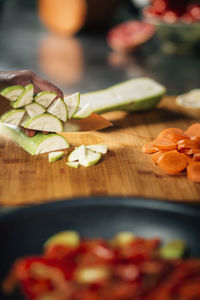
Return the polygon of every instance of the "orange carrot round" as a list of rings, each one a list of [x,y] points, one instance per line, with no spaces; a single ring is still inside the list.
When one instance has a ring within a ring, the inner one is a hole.
[[[161,150],[175,150],[176,148],[176,143],[174,143],[174,142],[167,139],[161,138],[157,138],[157,139],[153,141],[153,145],[157,148]]]
[[[146,143],[144,146],[143,144],[142,151],[142,152],[150,154],[156,153],[156,152],[160,150],[158,148],[154,146],[153,142],[150,142]]]
[[[154,163],[157,164],[158,160],[159,160],[163,153],[165,153],[165,151],[159,151],[157,152],[152,154],[151,157]]]
[[[200,123],[195,123],[190,126],[189,127],[184,133],[190,137],[194,137],[195,136],[200,137]]]
[[[177,174],[184,170],[186,167],[188,163],[188,161],[185,155],[186,154],[180,153],[176,150],[172,150],[174,151],[169,151],[165,153],[163,153],[158,161],[158,166],[164,171],[168,174],[172,175]]]
[[[182,139],[185,139],[190,137],[185,134],[184,133],[181,129],[177,128],[166,128],[165,130],[161,131],[157,137],[157,138],[161,139],[160,138],[168,139],[174,142],[176,142]]]
[[[198,161],[194,161],[190,163],[187,168],[187,175],[189,179],[195,182],[200,182],[200,162]]]
[[[192,160],[193,161],[200,161],[200,153],[197,153],[193,155]]]

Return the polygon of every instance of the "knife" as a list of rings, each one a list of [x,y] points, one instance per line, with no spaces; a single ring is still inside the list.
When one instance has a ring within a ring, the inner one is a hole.
[[[82,119],[71,119],[64,123],[63,126],[63,132],[58,133],[64,135],[66,131],[67,132],[79,132],[90,131],[94,131],[106,128],[113,125],[112,123],[101,116],[95,113],[92,113],[89,117]],[[11,109],[12,109],[10,105],[10,101],[4,97],[0,95],[0,116],[4,113]]]

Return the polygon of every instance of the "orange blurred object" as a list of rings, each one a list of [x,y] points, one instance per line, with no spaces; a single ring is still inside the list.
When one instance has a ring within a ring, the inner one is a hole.
[[[87,11],[87,5],[86,0],[38,0],[38,10],[39,16],[41,20],[47,28],[56,33],[69,36],[74,34],[81,29],[85,22]]]
[[[74,84],[79,81],[82,76],[83,68],[83,54],[82,47],[80,43],[77,39],[72,37],[66,38],[61,36],[51,35],[47,35],[41,42],[39,46],[39,64],[41,68],[52,80],[61,84]]]

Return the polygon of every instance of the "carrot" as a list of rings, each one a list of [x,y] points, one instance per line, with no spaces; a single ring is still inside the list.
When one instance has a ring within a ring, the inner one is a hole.
[[[185,154],[190,155],[192,155],[200,153],[200,149],[190,148],[191,149],[185,148],[187,149],[184,149]]]
[[[153,145],[157,148],[161,150],[175,150],[176,148],[176,143],[173,142],[167,139],[161,138],[157,138],[157,139],[153,141]]]
[[[160,150],[158,148],[154,146],[153,142],[150,142],[146,143],[144,146],[143,144],[142,151],[142,152],[150,154],[156,153],[156,152]]]
[[[198,161],[194,161],[190,163],[187,168],[187,175],[189,179],[195,182],[200,182],[200,162]]]
[[[178,150],[185,149],[185,148],[200,149],[200,141],[192,139],[188,139],[186,140],[181,140],[177,142]]]
[[[177,174],[182,171],[187,167],[188,161],[185,155],[186,154],[180,153],[176,150],[172,150],[174,151],[169,151],[165,153],[162,154],[162,155],[158,161],[158,166],[164,171],[168,174],[172,175]]]
[[[159,160],[163,153],[165,153],[165,151],[159,151],[157,152],[152,154],[151,157],[154,163],[157,164],[158,160]]]
[[[193,161],[200,161],[200,153],[197,153],[193,155],[192,160]]]
[[[177,142],[182,139],[186,139],[190,137],[185,134],[184,133],[181,129],[177,128],[168,128],[162,131],[161,132],[157,137],[157,138],[161,139],[165,138],[163,139],[168,139],[176,143]]]
[[[190,137],[194,137],[195,136],[200,137],[200,123],[195,123],[191,125],[184,133]]]

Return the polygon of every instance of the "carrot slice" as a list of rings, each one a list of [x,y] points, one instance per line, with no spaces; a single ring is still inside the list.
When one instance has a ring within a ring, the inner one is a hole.
[[[190,155],[191,155],[194,154],[192,155],[200,153],[200,149],[191,148],[189,149],[185,148],[187,149],[184,149],[185,154]]]
[[[192,139],[188,139],[186,140],[181,140],[177,142],[178,150],[185,149],[185,148],[200,149],[200,141]]]
[[[157,148],[159,148],[161,150],[175,150],[176,148],[176,143],[174,143],[174,142],[167,139],[161,138],[157,138],[157,139],[153,141],[153,145]]]
[[[156,152],[160,150],[158,148],[154,146],[153,142],[150,142],[146,143],[144,146],[143,144],[142,151],[142,152],[150,154],[156,153]]]
[[[200,161],[200,153],[197,153],[193,155],[192,160],[193,161]]]
[[[168,128],[164,130],[157,136],[157,138],[161,139],[165,138],[163,139],[168,139],[176,143],[177,142],[182,139],[186,139],[190,137],[185,134],[184,133],[181,129],[177,128]]]
[[[157,164],[158,160],[159,160],[163,153],[165,153],[165,151],[159,151],[151,155],[152,159],[155,164]]]
[[[200,162],[198,161],[194,161],[190,163],[187,168],[187,175],[189,179],[195,182],[200,182]]]
[[[200,137],[200,123],[195,123],[190,126],[189,127],[184,133],[190,137],[196,136]]]
[[[172,175],[177,174],[185,169],[188,163],[188,161],[185,155],[186,154],[180,153],[176,150],[172,150],[174,151],[169,151],[165,153],[164,152],[158,161],[158,166],[164,171],[168,174]]]

